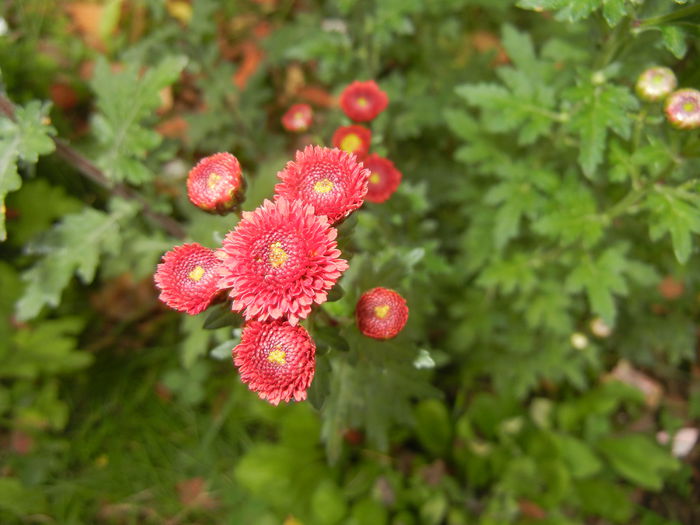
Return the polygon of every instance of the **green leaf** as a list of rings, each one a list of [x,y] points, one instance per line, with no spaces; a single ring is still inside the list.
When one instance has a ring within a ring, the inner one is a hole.
[[[416,430],[419,440],[424,447],[432,454],[439,457],[445,454],[450,445],[451,435],[451,425],[448,411],[444,403],[434,399],[422,400],[417,406],[415,410]]]
[[[677,25],[667,25],[662,28],[663,41],[666,48],[678,59],[682,59],[685,55],[687,51],[687,44],[685,31]]]
[[[614,26],[626,15],[625,0],[519,0],[516,5],[522,8],[538,11],[547,10],[559,10],[557,18],[567,20],[571,22],[580,20],[587,17],[596,10],[602,7],[604,16],[607,22],[610,26]]]
[[[140,75],[140,64],[128,63],[122,72],[113,73],[105,59],[100,57],[97,61],[91,85],[97,96],[97,106],[100,112],[93,117],[93,128],[102,147],[96,163],[110,179],[116,182],[126,181],[136,184],[141,184],[151,179],[153,175],[143,163],[147,153],[161,143],[161,136],[143,122],[151,116],[160,103],[159,93],[164,88],[175,82],[186,63],[186,58],[178,56],[165,57],[157,66]]]
[[[578,480],[574,482],[574,489],[579,500],[582,510],[585,514],[595,518],[605,518],[617,523],[625,524],[630,523],[630,519],[634,511],[634,505],[627,490],[616,484],[598,477],[593,479]]]
[[[336,484],[333,480],[327,479],[320,482],[314,491],[311,497],[311,505],[312,513],[317,522],[332,525],[339,522],[347,513],[347,507],[343,494]]]
[[[540,217],[533,223],[533,229],[540,234],[559,240],[563,245],[570,245],[580,241],[586,247],[593,246],[602,237],[604,229],[604,222],[597,212],[597,204],[590,190],[576,177],[567,177],[562,181],[560,186],[546,202]]]
[[[610,463],[616,472],[631,482],[651,490],[658,490],[662,488],[665,476],[680,469],[680,462],[667,451],[661,448],[646,436],[637,434],[621,437],[607,437],[602,439],[597,443],[597,447]]]
[[[30,209],[32,213],[20,213],[19,217],[10,224],[10,241],[17,245],[24,245],[34,236],[50,227],[54,221],[65,215],[78,212],[82,209],[83,205],[79,200],[67,194],[61,186],[52,186],[44,178],[37,178],[24,183],[19,191],[8,198],[8,206],[21,211]]]
[[[609,26],[613,27],[619,23],[623,17],[627,15],[627,11],[625,5],[625,0],[603,0],[603,14]]]
[[[19,377],[32,379],[41,374],[56,374],[74,371],[88,366],[93,360],[92,354],[77,350],[77,338],[84,325],[84,319],[73,317],[64,317],[58,320],[47,320],[36,326],[24,328],[18,331],[13,335],[12,346],[2,358],[3,366],[0,372],[0,377]]]
[[[591,448],[584,442],[570,435],[562,434],[555,434],[555,439],[559,447],[562,457],[569,467],[572,477],[577,478],[587,478],[599,472],[603,465]]]
[[[598,85],[591,82],[568,90],[567,94],[572,102],[580,105],[579,109],[571,118],[569,125],[570,130],[580,136],[580,145],[579,162],[586,177],[592,177],[603,158],[609,128],[625,139],[629,137],[632,121],[628,113],[638,107],[638,101],[627,87],[613,85],[609,83]]]
[[[44,256],[33,266],[22,274],[22,278],[27,284],[24,292],[17,304],[17,317],[23,321],[37,316],[45,304],[54,307],[58,305],[62,292],[75,272],[85,284],[93,281],[101,255],[106,254],[115,255],[119,252],[120,242],[119,223],[137,212],[133,204],[115,200],[114,209],[109,213],[87,208],[79,213],[65,216],[60,223],[27,247],[28,253]]]
[[[586,291],[593,312],[601,317],[610,324],[614,322],[616,311],[614,299],[615,295],[626,295],[628,291],[626,274],[634,279],[646,279],[648,275],[645,264],[640,268],[640,263],[628,260],[626,256],[629,247],[625,244],[619,244],[605,250],[600,256],[594,258],[589,254],[585,254],[566,280],[566,289],[571,292]]]
[[[650,210],[652,217],[650,224],[650,238],[654,241],[658,240],[666,234],[670,233],[674,253],[678,261],[683,265],[687,262],[692,252],[692,233],[700,233],[700,199],[697,195],[688,193],[678,189],[661,185],[657,185],[646,201],[646,205]]]
[[[4,201],[7,194],[20,188],[22,183],[16,165],[19,159],[31,163],[36,163],[40,155],[44,155],[53,151],[55,146],[51,136],[56,133],[55,129],[48,124],[47,117],[50,105],[43,105],[37,101],[32,101],[25,107],[19,106],[15,108],[15,123],[8,118],[0,117],[0,241],[4,241],[6,237],[5,224],[5,206]]]

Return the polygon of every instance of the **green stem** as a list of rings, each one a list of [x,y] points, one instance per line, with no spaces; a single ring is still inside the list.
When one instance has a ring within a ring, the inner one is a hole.
[[[614,205],[604,214],[608,221],[612,221],[614,218],[627,212],[648,192],[647,188],[638,188],[631,191],[624,197]]]
[[[637,27],[643,27],[656,26],[694,15],[695,14],[700,14],[700,5],[695,5],[682,8],[667,14],[638,21],[637,22]]]

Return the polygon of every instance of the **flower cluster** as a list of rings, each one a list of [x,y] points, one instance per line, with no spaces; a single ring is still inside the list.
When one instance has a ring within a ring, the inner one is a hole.
[[[315,343],[300,322],[309,316],[313,306],[325,303],[329,293],[348,266],[338,247],[336,226],[361,206],[366,198],[374,202],[384,202],[398,186],[402,175],[389,160],[369,153],[371,131],[357,124],[339,128],[333,138],[334,148],[307,146],[277,174],[279,180],[272,200],[266,200],[253,212],[240,212],[237,205],[242,201],[244,184],[240,163],[230,153],[219,153],[203,159],[190,171],[187,182],[188,195],[192,203],[208,212],[223,213],[235,211],[241,214],[238,224],[225,237],[220,248],[215,251],[195,243],[181,245],[166,253],[154,276],[162,301],[172,308],[192,315],[200,313],[216,300],[230,299],[232,310],[241,313],[245,320],[240,343],[231,351],[242,380],[263,399],[273,403],[305,400],[315,369]],[[356,318],[360,331],[369,337],[386,340],[398,334],[406,322],[408,311],[405,300],[395,291],[377,288],[363,295],[357,305]],[[387,106],[387,97],[374,82],[354,82],[341,95],[341,106],[352,119],[360,121],[371,120]],[[312,110],[308,105],[298,104],[290,108],[281,120],[289,131],[305,131],[311,123]]]
[[[332,140],[334,146],[355,155],[371,173],[369,180],[368,191],[366,199],[371,202],[381,203],[387,200],[396,190],[402,178],[401,173],[390,160],[375,154],[369,154],[371,141],[371,130],[361,125],[354,124],[347,126],[341,126],[334,134]],[[388,97],[374,81],[360,82],[356,81],[347,86],[340,95],[340,105],[346,116],[357,122],[365,122],[373,120],[387,107]]]
[[[686,130],[696,129],[700,127],[700,91],[692,88],[687,88],[676,90],[677,80],[672,70],[666,67],[652,67],[641,73],[636,84],[636,90],[641,99],[651,102],[664,101],[664,110],[667,120],[676,128]]]

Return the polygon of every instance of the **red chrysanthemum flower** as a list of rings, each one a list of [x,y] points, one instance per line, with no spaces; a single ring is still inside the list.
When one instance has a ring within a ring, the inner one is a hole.
[[[363,162],[364,167],[370,170],[368,192],[365,198],[370,202],[381,203],[387,200],[396,190],[400,183],[402,178],[402,174],[390,160],[375,154],[366,157]]]
[[[228,233],[218,254],[223,261],[220,270],[219,289],[230,289],[233,310],[242,311],[246,319],[266,320],[287,318],[292,325],[307,316],[313,303],[321,304],[327,300],[327,293],[349,265],[340,256],[336,241],[337,230],[330,226],[326,217],[315,215],[313,207],[300,201],[289,201],[281,196],[274,204],[266,199],[262,206],[253,212],[245,212],[234,231]]]
[[[313,113],[311,106],[307,104],[294,104],[286,111],[281,120],[283,126],[287,131],[296,132],[302,132],[307,130],[312,123]]]
[[[403,297],[395,291],[381,287],[377,287],[366,292],[362,295],[356,306],[356,319],[359,330],[366,336],[377,339],[387,339],[395,337],[404,327],[408,318],[409,310]]]
[[[333,146],[349,153],[355,154],[360,161],[368,154],[371,141],[371,131],[365,127],[360,125],[340,126],[335,132],[332,138],[332,142]]]
[[[231,210],[241,198],[243,191],[243,182],[240,164],[235,156],[228,153],[218,153],[201,159],[189,173],[187,181],[188,196],[191,202],[205,211],[224,214]]]
[[[305,328],[299,325],[293,326],[283,321],[262,322],[258,321],[249,321],[243,329],[240,344],[233,349],[234,364],[238,367],[243,382],[262,399],[266,399],[275,406],[281,401],[289,402],[292,398],[298,402],[307,398],[306,392],[313,379],[315,368],[315,345]]]
[[[297,151],[295,162],[291,160],[278,176],[282,182],[275,186],[276,198],[284,197],[290,200],[300,200],[306,204],[311,204],[318,215],[326,215],[331,225],[344,218],[362,205],[367,191],[369,172],[356,159],[354,155],[337,149],[332,149],[315,146],[308,146],[302,151]]]
[[[158,265],[154,278],[156,284],[160,292],[159,299],[173,309],[195,315],[206,309],[219,292],[217,285],[219,276],[218,269],[220,262],[213,251],[196,243],[191,243],[177,246],[163,256],[162,263]]]
[[[354,121],[361,122],[369,121],[377,117],[388,105],[388,98],[385,92],[381,90],[374,80],[363,82],[355,81],[344,89],[340,96],[340,105],[345,114]]]
[[[688,88],[678,90],[670,94],[665,103],[665,111],[667,118],[671,124],[680,129],[695,129],[700,127],[700,91]]]

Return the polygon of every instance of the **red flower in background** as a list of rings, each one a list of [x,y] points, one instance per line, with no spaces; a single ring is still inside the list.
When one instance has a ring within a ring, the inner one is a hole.
[[[356,81],[352,83],[344,89],[340,96],[340,105],[345,114],[354,121],[363,122],[372,120],[386,108],[388,104],[388,96],[378,86],[374,80],[364,82]]]
[[[243,182],[240,164],[235,156],[228,153],[218,153],[201,159],[189,173],[187,181],[188,196],[191,202],[205,211],[219,213],[225,213],[231,210],[240,199],[243,188]]]
[[[370,202],[381,203],[387,200],[396,190],[400,183],[402,178],[402,174],[394,165],[390,160],[375,154],[366,157],[363,161],[363,166],[371,172],[369,177],[368,192],[365,198]]]
[[[293,326],[283,321],[262,322],[258,321],[249,321],[243,329],[240,344],[233,349],[234,364],[238,367],[243,382],[262,399],[267,399],[272,405],[278,405],[280,401],[288,402],[293,399],[299,401],[306,399],[308,389],[313,379],[315,368],[315,344],[303,326]]]
[[[366,292],[362,295],[356,306],[356,320],[359,330],[366,336],[377,339],[387,339],[395,337],[403,328],[407,322],[409,311],[404,298],[395,291],[381,287],[377,287]]]
[[[283,126],[287,131],[296,132],[302,132],[307,130],[311,126],[313,115],[313,111],[310,105],[306,104],[294,104],[286,111],[281,120]]]
[[[665,111],[668,121],[674,126],[680,129],[695,129],[700,127],[700,91],[689,88],[678,90],[670,94],[666,100],[665,107]]]
[[[358,163],[354,155],[337,149],[308,146],[304,150],[297,152],[295,161],[290,161],[278,175],[281,181],[275,188],[276,198],[284,197],[290,200],[299,200],[306,204],[311,204],[317,215],[326,215],[331,224],[344,218],[362,205],[367,191],[369,172]]]
[[[243,312],[245,318],[264,321],[272,319],[288,319],[292,326],[308,315],[313,303],[321,304],[326,301],[328,292],[348,266],[346,261],[341,258],[336,241],[337,231],[330,226],[326,217],[315,215],[313,207],[300,201],[290,201],[280,196],[275,203],[265,200],[262,206],[253,212],[243,212],[243,218],[232,232],[228,233],[218,254],[223,261],[220,270],[219,289],[231,289],[232,309]]]
[[[332,138],[332,142],[333,146],[349,153],[355,154],[360,161],[368,154],[371,141],[371,131],[365,127],[360,125],[340,126],[335,132]]]
[[[193,315],[197,314],[206,309],[219,292],[217,286],[219,261],[213,251],[196,243],[191,243],[177,246],[163,256],[162,263],[158,265],[154,278],[156,284],[160,292],[159,299],[171,308]]]

